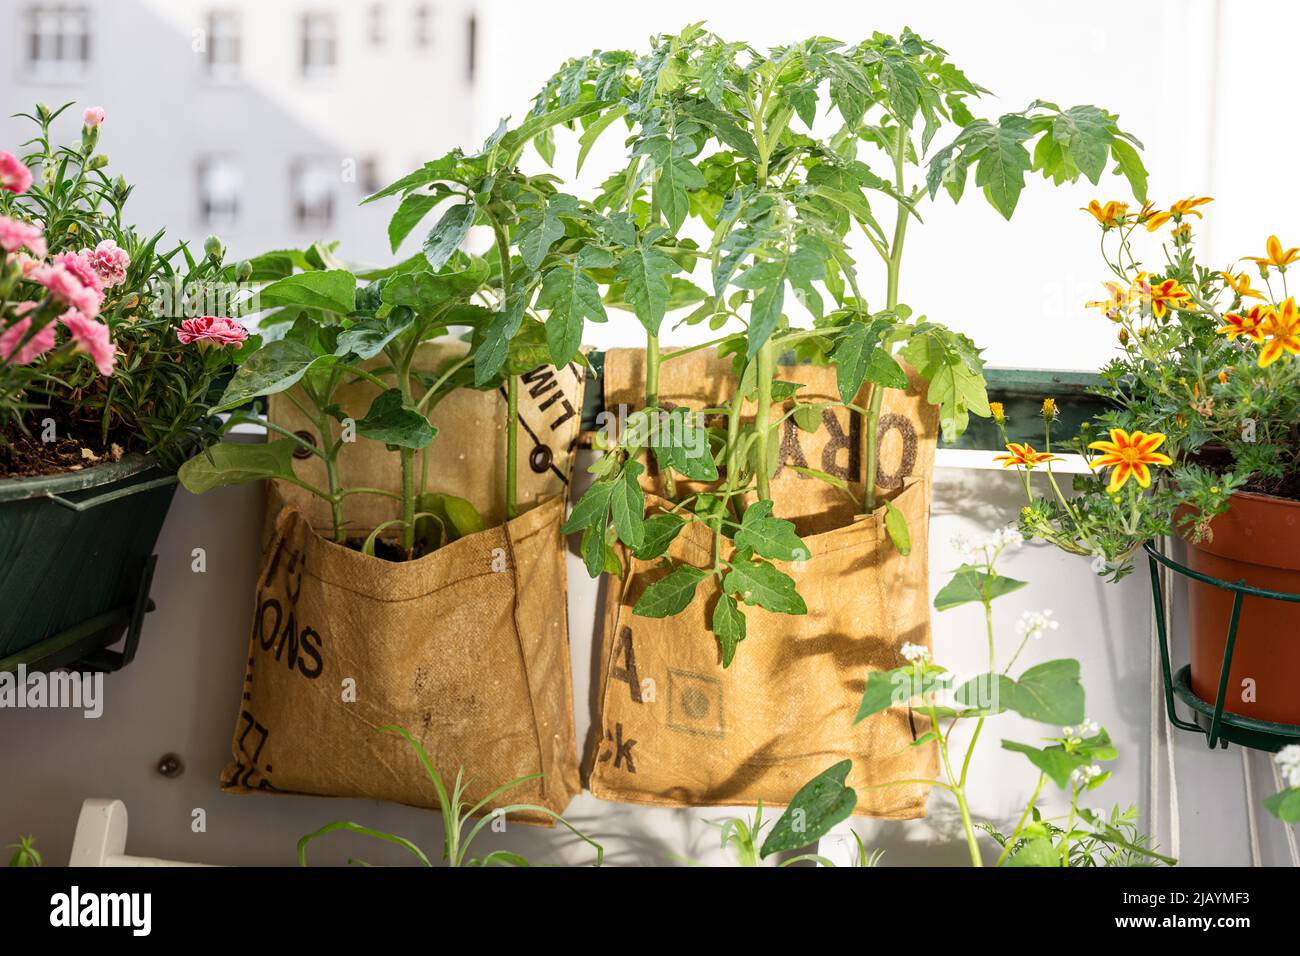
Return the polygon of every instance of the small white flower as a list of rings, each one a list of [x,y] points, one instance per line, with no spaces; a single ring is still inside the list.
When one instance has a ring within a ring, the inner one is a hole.
[[[1053,610],[1045,609],[1041,611],[1027,611],[1023,613],[1016,625],[1017,633],[1023,637],[1040,638],[1046,631],[1059,629],[1059,621],[1053,620]]]
[[[1062,737],[1072,743],[1077,743],[1088,737],[1095,735],[1099,732],[1101,726],[1094,720],[1086,718],[1079,726],[1067,726],[1062,728]]]
[[[1014,525],[993,530],[986,536],[973,538],[963,532],[957,534],[951,540],[951,545],[968,563],[985,564],[990,563],[999,552],[1013,549],[1023,544],[1023,537]]]
[[[924,646],[912,643],[904,643],[900,649],[901,655],[910,662],[914,663],[928,660],[929,654],[929,650]]]
[[[1094,763],[1088,766],[1082,766],[1075,769],[1072,773],[1070,779],[1072,784],[1077,787],[1085,785],[1097,777],[1102,773],[1102,769],[1099,765]]]
[[[1274,758],[1283,779],[1290,788],[1300,787],[1300,744],[1291,744],[1281,749]]]

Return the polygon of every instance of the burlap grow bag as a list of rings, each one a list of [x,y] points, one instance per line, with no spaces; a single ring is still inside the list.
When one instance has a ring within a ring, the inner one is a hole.
[[[749,630],[730,667],[723,670],[708,619],[719,593],[714,578],[701,585],[691,605],[680,615],[659,620],[632,615],[632,608],[647,586],[664,573],[655,563],[632,560],[626,578],[613,581],[605,611],[597,729],[591,752],[590,789],[599,798],[669,806],[785,804],[809,778],[846,757],[854,763],[848,782],[858,790],[857,813],[898,819],[923,816],[929,788],[918,785],[867,789],[890,780],[933,778],[938,769],[932,745],[912,746],[929,728],[928,720],[901,704],[854,725],[868,672],[900,666],[903,643],[930,645],[927,530],[937,415],[915,380],[911,392],[886,392],[877,490],[906,516],[913,548],[906,558],[895,549],[884,529],[884,507],[863,517],[845,492],[795,471],[790,465],[812,467],[841,477],[860,497],[865,447],[861,420],[842,410],[827,410],[823,429],[811,434],[790,429],[782,435],[781,470],[772,481],[777,515],[794,521],[811,555],[798,565],[777,565],[794,577],[809,614],[794,617],[745,606]],[[659,392],[664,402],[696,408],[717,405],[731,388],[728,365],[702,353],[665,363]],[[606,360],[606,406],[639,405],[640,353],[615,351]],[[805,384],[799,395],[811,401],[836,399],[834,370],[800,366],[780,369],[778,378]],[[702,567],[712,562],[711,535],[694,522],[679,535],[668,554]]]
[[[505,524],[495,495],[502,466],[505,404],[496,392],[458,392],[438,408],[427,489],[469,497],[492,526],[414,561],[394,564],[329,541],[329,507],[278,483],[268,491],[268,539],[259,578],[244,690],[223,788],[232,792],[266,791],[383,799],[436,808],[436,794],[409,744],[376,728],[399,724],[419,739],[448,785],[462,767],[475,799],[520,776],[543,775],[502,795],[488,806],[534,802],[560,813],[580,788],[572,709],[564,541],[559,532],[579,420],[562,407],[580,408],[582,374],[573,368],[535,373],[521,395],[520,498],[531,509]],[[396,489],[400,481],[395,456],[361,441],[341,459],[342,485]],[[359,495],[346,498],[349,533],[361,534],[392,516],[390,499]],[[340,395],[346,414],[363,416],[375,391],[359,382]],[[272,402],[271,420],[293,431],[305,426],[286,403]],[[303,480],[314,481],[314,460],[295,463]],[[430,368],[441,355],[430,349]]]

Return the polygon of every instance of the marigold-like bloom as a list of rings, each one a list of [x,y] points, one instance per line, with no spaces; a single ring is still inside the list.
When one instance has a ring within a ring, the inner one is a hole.
[[[1243,257],[1243,261],[1254,261],[1262,272],[1270,266],[1284,268],[1300,258],[1300,248],[1293,247],[1284,250],[1280,241],[1276,235],[1269,237],[1266,244],[1266,253],[1264,257]]]
[[[1262,327],[1266,319],[1273,311],[1272,306],[1262,305],[1255,305],[1244,315],[1237,313],[1226,313],[1223,317],[1224,325],[1216,329],[1216,333],[1225,335],[1231,340],[1244,337],[1256,342],[1262,341],[1264,337]]]
[[[1057,417],[1058,411],[1054,398],[1048,397],[1043,400],[1041,408],[1041,414],[1045,421],[1052,421]]]
[[[1100,308],[1105,315],[1115,321],[1119,321],[1131,305],[1132,299],[1128,290],[1118,282],[1108,281],[1103,284],[1107,292],[1107,299],[1100,301],[1093,301],[1085,303],[1086,308]]]
[[[1085,207],[1080,210],[1090,213],[1105,230],[1123,225],[1127,217],[1128,204],[1115,201],[1108,201],[1104,205],[1094,199]]]
[[[1005,415],[1003,403],[994,401],[989,403],[991,415],[996,424],[1000,425],[1005,423]]]
[[[1262,368],[1271,365],[1286,353],[1294,355],[1300,354],[1300,312],[1293,298],[1288,298],[1275,310],[1271,311],[1262,324],[1261,331],[1270,338],[1259,354],[1258,366]]]
[[[1264,299],[1263,294],[1252,287],[1250,278],[1245,272],[1234,274],[1229,270],[1219,272],[1225,283],[1225,287],[1232,290],[1235,296],[1242,299],[1250,298],[1257,299]]]
[[[1203,216],[1195,209],[1214,200],[1210,197],[1189,197],[1189,198],[1177,201],[1166,211],[1153,210],[1145,220],[1147,230],[1153,232],[1171,220],[1188,215]]]
[[[1089,444],[1089,448],[1104,453],[1088,462],[1091,468],[1112,467],[1107,493],[1117,493],[1132,476],[1141,488],[1148,488],[1151,482],[1150,465],[1172,465],[1171,457],[1157,451],[1166,439],[1165,434],[1136,431],[1130,433],[1118,428],[1111,428],[1109,441],[1096,441]]]
[[[1148,279],[1146,273],[1141,273],[1134,283],[1133,294],[1142,301],[1149,303],[1152,315],[1157,318],[1162,318],[1169,307],[1180,308],[1191,299],[1191,294],[1174,278],[1166,279],[1153,286]]]
[[[1063,460],[1059,456],[1037,451],[1027,444],[1009,443],[1005,446],[1010,454],[995,456],[994,461],[1002,462],[1004,468],[1015,466],[1022,466],[1030,470],[1037,465],[1057,460]]]

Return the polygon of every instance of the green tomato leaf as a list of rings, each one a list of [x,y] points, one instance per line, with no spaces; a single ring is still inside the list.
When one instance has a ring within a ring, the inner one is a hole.
[[[435,272],[441,269],[458,249],[465,238],[475,218],[476,207],[472,201],[452,206],[446,210],[426,238],[423,247],[424,255],[430,266]]]
[[[536,299],[536,308],[540,311],[549,310],[546,325],[547,340],[553,365],[562,369],[579,352],[586,320],[605,323],[607,317],[598,286],[592,278],[575,262],[557,266],[546,273],[541,291]]]
[[[615,485],[621,479],[604,479],[593,483],[573,507],[570,515],[560,532],[567,535],[594,525],[603,531],[608,514],[610,501]]]
[[[906,556],[910,554],[912,548],[909,530],[907,524],[906,518],[902,512],[890,502],[886,502],[885,527],[890,538],[895,547],[901,555]]]
[[[424,448],[433,440],[437,431],[420,412],[404,404],[401,389],[389,388],[374,399],[366,415],[356,422],[357,433],[372,440],[382,442],[386,445],[416,449]]]
[[[616,272],[617,277],[625,283],[624,298],[648,332],[657,335],[665,313],[670,294],[668,278],[683,269],[676,261],[655,247],[642,244],[628,250],[619,263]]]
[[[649,585],[634,606],[633,613],[640,616],[662,618],[678,614],[690,605],[695,595],[698,584],[708,576],[709,572],[684,564],[678,564],[667,576]]]
[[[644,495],[638,480],[645,467],[635,461],[626,461],[621,477],[614,484],[610,500],[613,521],[619,540],[633,550],[642,546],[645,537],[644,504]]]
[[[746,637],[746,620],[736,601],[729,595],[720,593],[712,615],[711,628],[719,644],[723,668],[728,667],[734,658],[737,646]]]
[[[792,614],[807,614],[806,604],[797,592],[794,579],[766,561],[752,561],[740,558],[733,563],[723,579],[723,590],[726,594],[738,596],[747,605],[757,605],[774,612]]]
[[[643,541],[640,547],[634,550],[635,557],[642,560],[651,560],[664,555],[684,526],[685,520],[675,514],[663,513],[653,516],[645,521],[645,531]]]
[[[740,528],[735,533],[734,542],[737,549],[751,549],[763,557],[786,561],[795,561],[808,556],[809,552],[795,531],[793,522],[772,517],[773,501],[760,500],[746,508]]]

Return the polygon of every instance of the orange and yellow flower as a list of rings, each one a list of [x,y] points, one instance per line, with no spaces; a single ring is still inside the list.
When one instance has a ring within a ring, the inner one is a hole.
[[[1108,318],[1118,322],[1127,311],[1132,301],[1129,291],[1122,284],[1112,281],[1103,283],[1107,293],[1107,299],[1100,301],[1092,301],[1085,304],[1086,308],[1100,308]]]
[[[1263,273],[1269,266],[1284,268],[1300,259],[1300,248],[1293,247],[1284,250],[1278,237],[1274,235],[1269,237],[1266,244],[1266,255],[1262,257],[1243,257],[1243,261],[1254,261]]]
[[[1176,202],[1166,211],[1154,211],[1146,220],[1147,231],[1154,231],[1172,219],[1190,215],[1202,217],[1201,213],[1196,211],[1197,207],[1207,204],[1213,201],[1212,197],[1190,197]]]
[[[1109,441],[1097,441],[1090,443],[1088,447],[1103,453],[1089,462],[1090,468],[1108,467],[1112,469],[1106,492],[1113,494],[1119,491],[1132,476],[1143,489],[1149,487],[1151,482],[1150,466],[1155,465],[1167,466],[1173,464],[1170,457],[1156,450],[1167,440],[1165,434],[1136,431],[1130,433],[1118,428],[1111,428]]]
[[[1022,466],[1030,470],[1037,465],[1049,462],[1063,460],[1058,456],[1048,453],[1036,451],[1030,444],[1009,443],[1005,446],[1010,454],[995,456],[994,461],[1002,462],[1004,468],[1015,466]]]
[[[1128,204],[1116,201],[1108,201],[1104,205],[1094,199],[1082,211],[1089,212],[1101,225],[1105,230],[1123,225],[1127,216]]]
[[[1191,294],[1175,279],[1166,279],[1153,286],[1148,279],[1146,273],[1141,273],[1135,281],[1132,293],[1140,300],[1150,305],[1152,315],[1157,318],[1162,318],[1170,307],[1181,308],[1191,300]]]
[[[1264,336],[1263,329],[1266,320],[1273,311],[1271,306],[1255,305],[1243,315],[1231,312],[1223,316],[1224,325],[1216,329],[1216,333],[1225,335],[1232,341],[1242,336],[1256,342],[1262,341]]]
[[[1229,270],[1219,272],[1227,289],[1231,289],[1236,297],[1240,299],[1252,298],[1257,299],[1263,299],[1264,295],[1252,287],[1250,278],[1244,271],[1235,275]]]
[[[1259,367],[1263,368],[1272,364],[1285,354],[1300,355],[1300,312],[1293,297],[1288,298],[1277,309],[1272,311],[1263,323],[1261,330],[1269,339],[1261,351],[1258,362]]]

